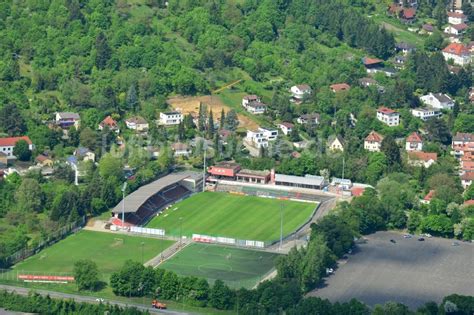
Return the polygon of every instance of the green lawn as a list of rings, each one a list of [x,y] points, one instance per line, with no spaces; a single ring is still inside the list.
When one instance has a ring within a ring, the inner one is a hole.
[[[145,262],[154,257],[173,243],[172,241],[154,239],[99,232],[87,231],[82,231],[69,236],[65,239],[18,264],[14,266],[14,272],[36,272],[57,274],[58,273],[72,273],[74,262],[83,259],[90,259],[96,262],[103,276],[104,280],[108,280],[108,276],[113,272],[118,270],[126,260],[131,259],[138,261],[142,261],[142,242],[143,244],[143,257]]]
[[[194,276],[208,279],[209,283],[219,279],[227,283],[230,287],[237,288],[244,287],[251,288],[255,285],[267,274],[274,268],[275,260],[278,254],[216,245],[201,244],[193,243],[159,266],[161,268],[173,271],[180,275],[187,276]]]
[[[279,239],[280,233],[280,205],[283,205],[283,229],[284,235],[288,235],[302,225],[310,217],[317,204],[265,198],[253,196],[242,196],[225,193],[205,192],[193,196],[165,210],[161,215],[152,219],[147,227],[164,229],[168,235],[185,235],[190,237],[193,233],[242,239],[264,241],[271,241]]]

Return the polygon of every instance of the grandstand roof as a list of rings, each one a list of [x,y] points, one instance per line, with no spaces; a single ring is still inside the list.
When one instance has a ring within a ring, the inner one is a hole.
[[[176,174],[171,174],[161,178],[151,183],[141,187],[127,196],[125,198],[125,206],[124,213],[132,213],[137,212],[141,205],[146,202],[146,200],[161,190],[167,187],[191,176],[191,173],[178,173]],[[122,201],[120,201],[114,208],[112,211],[114,213],[122,213]]]
[[[275,174],[275,182],[280,182],[291,183],[297,185],[303,185],[320,186],[324,184],[324,177],[320,176],[304,176],[306,177],[289,175],[279,174]]]

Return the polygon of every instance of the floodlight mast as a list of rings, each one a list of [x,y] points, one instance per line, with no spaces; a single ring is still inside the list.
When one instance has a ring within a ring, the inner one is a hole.
[[[123,194],[122,205],[122,230],[125,227],[124,222],[125,203],[125,193],[127,186],[127,181],[125,181],[122,186],[121,190]]]

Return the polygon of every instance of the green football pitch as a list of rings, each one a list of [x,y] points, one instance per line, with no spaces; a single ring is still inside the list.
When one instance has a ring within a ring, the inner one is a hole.
[[[33,256],[14,266],[14,272],[27,272],[35,274],[41,274],[56,275],[60,273],[72,273],[75,262],[82,259],[89,259],[95,262],[106,280],[112,272],[119,270],[125,261],[130,259],[141,262],[142,258],[142,245],[143,247],[143,258],[144,262],[156,256],[165,249],[173,244],[173,241],[159,240],[155,239],[100,232],[88,231],[83,230],[64,239]]]
[[[278,254],[217,245],[192,243],[170,258],[160,265],[159,268],[171,270],[182,276],[193,276],[205,278],[212,282],[219,279],[227,283],[230,287],[237,288],[243,287],[247,288],[251,288],[255,285],[267,274],[273,269]]]
[[[283,208],[283,234],[287,235],[294,231],[309,219],[317,205],[313,203],[308,203],[251,196],[242,196],[225,193],[209,192],[197,194],[174,205],[150,221],[147,227],[164,229],[168,235],[181,235],[190,237],[194,234],[199,234],[260,241],[271,241],[278,240],[280,236],[280,209]]]

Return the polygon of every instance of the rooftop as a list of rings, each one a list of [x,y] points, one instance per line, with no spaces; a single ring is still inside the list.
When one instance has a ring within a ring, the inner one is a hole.
[[[291,184],[300,185],[321,186],[324,182],[324,177],[320,176],[310,176],[312,177],[306,176],[304,177],[291,175],[277,174],[275,174],[275,181],[278,182],[293,183]]]
[[[399,113],[389,108],[385,107],[381,107],[379,108],[378,108],[377,112],[378,112],[388,115],[398,114]]]
[[[459,56],[468,55],[470,54],[469,50],[464,44],[458,43],[450,43],[448,46],[443,49],[444,54],[445,53],[454,54]]]
[[[406,140],[408,142],[422,142],[422,138],[421,137],[417,132],[414,132],[408,136]]]
[[[351,88],[349,84],[345,83],[337,83],[339,84],[334,84],[330,85],[331,90],[335,92],[346,91],[350,89]]]
[[[437,161],[437,153],[431,153],[419,151],[412,151],[408,153],[410,159],[415,160],[421,160],[427,162],[431,160],[436,161]]]
[[[23,140],[27,142],[30,146],[32,143],[32,142],[28,136],[22,136],[20,137],[12,137],[0,138],[0,146],[15,146],[15,145],[18,141]]]
[[[374,131],[371,131],[367,137],[364,139],[367,141],[378,142],[382,142],[382,141],[384,137],[378,133]]]

